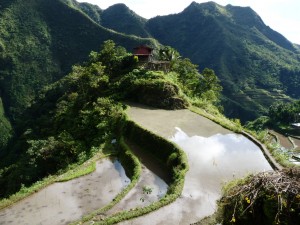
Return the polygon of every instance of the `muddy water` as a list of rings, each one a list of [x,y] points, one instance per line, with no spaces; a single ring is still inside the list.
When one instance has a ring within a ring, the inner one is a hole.
[[[124,199],[110,210],[104,214],[110,215],[120,211],[127,210],[134,208],[140,207],[144,207],[162,198],[167,192],[168,186],[163,180],[152,172],[146,167],[142,165],[142,170],[140,179],[135,187],[128,193]],[[147,190],[151,190],[148,193]]]
[[[204,118],[186,110],[171,111],[150,109],[131,106],[128,114],[132,119],[146,128],[160,135],[168,138],[179,145],[187,153],[190,169],[186,176],[184,188],[181,197],[171,204],[140,218],[134,219],[120,224],[141,224],[145,225],[162,224],[166,225],[181,224],[190,224],[198,221],[204,217],[212,214],[216,209],[216,200],[220,198],[222,185],[226,182],[236,178],[242,177],[248,174],[272,169],[258,147],[244,136],[235,134]],[[179,125],[182,129],[177,128]]]
[[[198,221],[206,216],[211,215],[216,209],[216,200],[220,198],[222,185],[226,182],[235,178],[239,178],[248,174],[272,169],[266,160],[258,147],[246,138],[241,135],[231,134],[222,135],[218,134],[208,137],[194,136],[190,137],[178,128],[176,134],[170,139],[179,145],[187,154],[190,168],[186,176],[184,188],[181,197],[171,204],[157,211],[140,218],[125,222],[122,224],[142,224],[146,225],[161,224],[190,224]]]
[[[35,194],[4,210],[0,211],[0,225],[29,225],[40,224],[44,225],[67,224],[72,221],[79,219],[83,215],[96,209],[104,206],[110,202],[130,181],[125,174],[124,170],[118,161],[112,161],[108,159],[104,159],[99,162],[97,162],[96,171],[91,174],[66,182],[53,184]]]
[[[288,137],[273,130],[271,130],[271,133],[276,135],[278,138],[281,146],[285,148],[286,149],[293,149],[293,145],[288,138]]]
[[[185,131],[189,136],[197,135],[207,137],[218,133],[223,134],[233,133],[231,131],[226,129],[219,125],[204,117],[198,115],[188,110],[169,110],[157,109],[139,105],[131,104],[130,108],[127,112],[130,118],[131,118],[136,122],[146,128],[165,138],[169,138],[174,135],[176,131],[174,128],[179,127]]]

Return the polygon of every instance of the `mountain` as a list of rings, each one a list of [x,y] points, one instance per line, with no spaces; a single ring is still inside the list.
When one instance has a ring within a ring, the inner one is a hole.
[[[193,2],[185,9],[181,13],[164,16],[160,16],[147,20],[141,18],[123,4],[116,4],[103,11],[100,16],[101,20],[100,24],[110,29],[129,34],[146,37],[153,37],[162,44],[171,46],[178,50],[182,56],[190,58],[198,66],[200,71],[207,67],[214,69],[222,82],[224,88],[222,101],[226,116],[239,118],[243,121],[251,120],[267,112],[269,106],[277,100],[286,101],[291,101],[300,97],[300,51],[299,46],[288,41],[284,36],[267,26],[256,12],[249,7],[238,7],[230,5],[224,7],[212,2],[200,3]]]
[[[122,33],[139,36],[142,37],[151,37],[151,36],[145,28],[145,25],[147,20],[146,19],[139,16],[127,7],[126,5],[122,4],[116,4],[104,10],[101,16],[101,25],[108,28],[115,30]]]
[[[289,101],[293,98],[299,98],[300,94],[299,90],[300,86],[300,56],[298,47],[290,42],[283,36],[269,27],[265,25],[261,18],[250,7],[237,7],[230,5],[224,7],[212,2],[199,4],[194,2],[180,13],[172,15],[155,17],[147,21],[146,28],[152,36],[164,45],[169,45],[177,49],[183,56],[191,59],[195,64],[199,65],[200,70],[206,67],[213,68],[222,82],[224,88],[223,95],[223,102],[226,116],[242,118],[245,121],[256,117],[266,112],[269,105],[278,100]]]
[[[146,19],[138,15],[133,11],[129,9],[126,5],[121,3],[113,5],[109,7],[105,10],[100,9],[97,5],[92,4],[83,2],[84,3],[79,3],[74,0],[69,0],[69,5],[76,8],[84,13],[88,16],[95,22],[100,25],[107,28],[127,35],[133,35],[146,38],[151,36],[145,28]]]
[[[78,3],[74,1],[74,5],[87,15],[93,20],[97,23],[100,24],[101,24],[101,15],[103,11],[103,10],[98,7],[97,5],[93,5],[88,3]]]
[[[151,39],[145,39],[122,34],[103,27],[90,18],[83,10],[94,12],[95,17],[101,10],[92,11],[95,8],[80,4],[81,8],[78,8],[78,2],[70,0],[1,0],[0,7],[0,94],[1,107],[0,120],[6,124],[10,121],[15,122],[24,109],[29,106],[39,91],[46,85],[58,80],[70,71],[72,65],[85,61],[92,50],[97,51],[104,41],[110,39],[114,40],[117,44],[121,44],[129,50],[140,44],[145,44],[154,45],[155,41]],[[10,129],[5,129],[1,125],[0,132],[6,136],[10,134]]]
[[[123,4],[116,4],[103,11],[97,6],[86,3],[79,3],[74,0],[2,0],[0,4],[0,119],[1,126],[0,131],[3,138],[0,139],[0,149],[13,133],[11,122],[14,126],[25,108],[29,106],[39,91],[46,85],[58,80],[70,71],[72,65],[85,61],[90,51],[99,49],[104,40],[111,39],[128,50],[140,44],[158,45],[158,42],[176,48],[182,56],[190,58],[194,63],[199,65],[200,72],[206,67],[214,69],[221,81],[224,88],[223,95],[224,112],[227,116],[240,118],[244,121],[252,119],[265,113],[270,105],[276,100],[289,101],[300,96],[300,45],[293,44],[280,34],[264,24],[260,17],[250,7],[237,7],[230,5],[224,7],[212,2],[199,4],[194,2],[180,13],[166,16],[160,16],[147,20],[139,16]]]

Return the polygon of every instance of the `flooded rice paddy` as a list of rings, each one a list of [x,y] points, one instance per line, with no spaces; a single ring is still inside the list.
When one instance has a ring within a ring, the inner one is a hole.
[[[144,166],[142,166],[142,170],[140,179],[135,187],[126,195],[124,199],[115,206],[112,209],[105,213],[106,215],[110,215],[120,211],[127,210],[139,207],[144,207],[162,198],[167,193],[168,186],[163,180],[148,169]]]
[[[82,217],[83,215],[106,205],[125,187],[130,183],[121,164],[116,160],[104,159],[96,163],[96,171],[88,175],[66,182],[52,184],[39,192],[17,203],[11,207],[0,211],[0,225],[33,225],[37,224],[46,225],[58,225],[67,224]]]
[[[228,130],[205,118],[186,110],[171,111],[154,109],[137,106],[132,106],[128,113],[134,121],[146,128],[176,143],[186,152],[190,168],[186,176],[183,192],[175,202],[145,216],[120,223],[124,224],[150,225],[159,224],[169,225],[178,224],[189,224],[199,221],[204,217],[212,214],[216,209],[216,201],[221,195],[221,188],[224,183],[233,179],[243,177],[248,174],[272,169],[258,147],[244,136],[235,134]],[[86,176],[64,183],[56,183],[7,209],[0,211],[0,225],[15,224],[41,224],[46,225],[51,224],[65,224],[78,219],[84,215],[109,203],[130,181],[126,176],[122,167],[118,161],[113,162],[107,159],[98,163],[96,172]],[[152,160],[144,155],[137,154],[144,164],[139,182],[128,194],[123,200],[106,213],[107,216],[119,211],[149,205],[152,201],[157,201],[166,194],[168,186],[157,174],[162,177],[167,176],[158,166],[149,164]]]
[[[169,110],[157,109],[139,105],[131,105],[127,113],[129,117],[142,126],[163,137],[168,138],[172,137],[176,133],[175,127],[179,127],[186,132],[189,136],[197,135],[205,137],[209,137],[218,133],[223,134],[228,134],[233,132],[228,130],[208,119],[190,111],[186,109],[182,110]]]
[[[209,137],[195,136],[189,136],[178,127],[175,134],[170,140],[176,143],[186,152],[188,159],[190,168],[186,176],[184,187],[181,197],[171,204],[147,215],[130,221],[123,222],[122,224],[166,224],[189,224],[194,223],[214,213],[216,209],[216,200],[221,197],[221,188],[224,183],[236,178],[241,178],[248,174],[272,169],[263,155],[261,151],[257,146],[242,135],[232,134],[217,134]]]

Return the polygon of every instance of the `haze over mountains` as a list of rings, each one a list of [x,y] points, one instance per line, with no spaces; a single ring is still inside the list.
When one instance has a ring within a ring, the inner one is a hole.
[[[225,114],[231,117],[241,118],[245,121],[256,117],[266,112],[269,105],[278,100],[290,101],[291,99],[300,97],[300,48],[289,41],[283,36],[264,24],[260,17],[251,8],[237,7],[229,5],[224,7],[212,2],[200,4],[194,2],[180,13],[166,16],[161,16],[146,20],[135,13],[123,4],[117,4],[103,11],[97,6],[86,3],[79,3],[73,0],[1,0],[0,7],[0,115],[1,131],[0,148],[6,144],[12,132],[11,122],[16,124],[24,109],[29,105],[41,88],[59,79],[69,72],[72,65],[86,60],[90,51],[97,51],[104,40],[111,39],[130,50],[137,45],[146,44],[153,46],[164,45],[169,45],[178,50],[183,57],[188,57],[202,70],[206,67],[214,69],[221,81],[224,88],[223,99]]]

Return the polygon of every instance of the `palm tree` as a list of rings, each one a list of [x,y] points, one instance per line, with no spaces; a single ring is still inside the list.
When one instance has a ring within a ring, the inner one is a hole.
[[[169,46],[165,46],[165,47],[159,50],[159,59],[163,61],[173,61],[179,59],[181,57],[179,53],[173,48]]]

